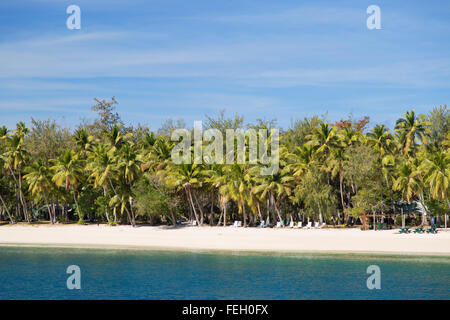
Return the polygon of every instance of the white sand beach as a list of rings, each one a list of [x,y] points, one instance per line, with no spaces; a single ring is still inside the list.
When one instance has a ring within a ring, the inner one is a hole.
[[[129,226],[83,225],[37,225],[33,226],[13,225],[5,225],[0,227],[0,245],[50,246],[55,247],[123,248],[161,249],[170,250],[202,250],[233,251],[276,252],[282,253],[295,252],[340,253],[371,253],[406,254],[450,255],[450,231],[443,230],[436,234],[399,234],[397,230],[369,231],[362,231],[358,229],[316,229],[307,230],[283,228],[279,229],[273,229],[221,227],[213,227],[205,226],[201,227],[185,226],[181,227],[145,226],[134,228]]]

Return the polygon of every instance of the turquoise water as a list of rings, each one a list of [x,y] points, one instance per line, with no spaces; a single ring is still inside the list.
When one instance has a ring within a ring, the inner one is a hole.
[[[147,251],[143,250],[115,250],[0,247],[0,299],[450,299],[450,258],[414,258],[371,256],[324,256],[312,255],[284,256]],[[70,265],[78,265],[81,270],[81,290],[68,290],[66,286],[67,275],[66,268]],[[368,265],[378,265],[381,270],[381,290],[367,290],[366,281],[369,276],[366,272]]]

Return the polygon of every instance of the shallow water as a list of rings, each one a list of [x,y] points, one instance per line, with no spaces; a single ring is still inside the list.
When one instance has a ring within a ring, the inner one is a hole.
[[[135,250],[115,250],[52,248],[0,247],[0,299],[450,299],[450,258],[383,256],[335,255],[300,255],[286,256],[246,254],[229,254]],[[81,290],[69,290],[65,283],[70,275],[65,272],[69,265],[78,265],[81,270]],[[371,290],[367,288],[366,281],[369,276],[366,272],[368,265],[378,265],[381,271],[381,290]]]

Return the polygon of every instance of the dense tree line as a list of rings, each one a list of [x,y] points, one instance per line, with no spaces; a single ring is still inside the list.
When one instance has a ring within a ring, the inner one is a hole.
[[[255,225],[262,221],[312,220],[325,221],[331,225],[345,225],[357,222],[366,230],[370,220],[381,221],[390,217],[398,225],[400,215],[406,214],[411,224],[427,224],[430,216],[442,219],[450,212],[449,190],[450,168],[450,115],[446,106],[435,108],[427,115],[418,115],[413,111],[406,112],[392,130],[380,124],[370,127],[368,117],[358,121],[351,118],[332,123],[318,116],[295,121],[288,130],[281,131],[280,144],[280,168],[275,175],[260,175],[259,165],[241,164],[174,164],[171,160],[171,151],[176,143],[169,138],[173,129],[185,126],[183,121],[168,121],[155,133],[144,126],[126,127],[115,110],[116,101],[113,97],[110,101],[98,100],[93,108],[98,114],[96,121],[83,123],[73,132],[51,120],[43,121],[32,119],[31,129],[21,122],[11,132],[5,127],[0,127],[0,211],[2,220],[33,222],[47,219],[51,224],[73,220],[135,225],[139,222],[175,224],[183,220],[212,225],[226,225],[233,220],[242,220],[244,226]],[[259,120],[255,123],[245,125],[243,117],[237,116],[228,119],[223,111],[216,117],[207,117],[206,127],[222,130],[241,128],[271,128],[277,126],[275,121]]]

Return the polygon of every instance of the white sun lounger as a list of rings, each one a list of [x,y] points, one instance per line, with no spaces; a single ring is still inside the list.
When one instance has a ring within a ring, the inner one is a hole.
[[[296,223],[298,224],[297,225],[293,227],[296,228],[302,228],[302,222],[300,221]]]
[[[289,225],[289,228],[293,228],[294,226],[294,221],[291,221]]]
[[[314,227],[314,228],[318,229],[316,228],[319,228],[319,222],[315,222]]]
[[[233,227],[241,227],[242,223],[241,221],[234,221]]]
[[[282,226],[282,222],[278,221],[276,225],[276,228],[280,228]]]
[[[304,228],[308,229],[312,228],[312,222],[308,222],[308,224],[302,228]]]

